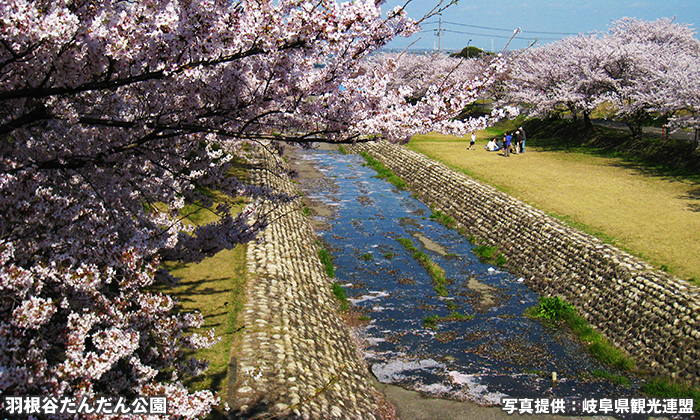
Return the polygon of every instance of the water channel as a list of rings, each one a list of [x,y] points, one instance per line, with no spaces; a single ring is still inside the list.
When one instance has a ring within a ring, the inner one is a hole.
[[[537,304],[538,296],[517,277],[494,266],[480,262],[466,238],[430,218],[431,210],[409,194],[374,176],[376,172],[365,166],[363,157],[324,150],[303,152],[298,157],[301,163],[326,176],[304,177],[299,185],[315,211],[313,216],[317,233],[334,258],[336,281],[344,286],[353,305],[364,314],[367,324],[358,332],[365,343],[364,355],[377,380],[444,398],[473,401],[484,405],[496,405],[503,396],[522,398],[618,398],[636,395],[635,386],[622,387],[594,376],[593,372],[611,370],[590,357],[585,348],[564,330],[546,326],[524,315],[525,309]],[[438,296],[427,272],[397,239],[407,239],[443,269],[449,282],[446,296]],[[557,373],[557,382],[552,381],[552,371]]]

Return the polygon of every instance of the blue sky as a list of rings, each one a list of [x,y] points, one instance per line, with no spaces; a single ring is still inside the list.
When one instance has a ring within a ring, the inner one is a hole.
[[[570,35],[595,31],[606,31],[611,23],[624,17],[632,17],[645,20],[655,20],[661,18],[675,18],[677,23],[690,24],[696,32],[700,28],[700,0],[635,1],[615,0],[558,1],[542,0],[460,0],[458,4],[450,7],[440,15],[427,19],[422,32],[408,39],[400,38],[393,41],[388,48],[404,48],[415,41],[411,49],[432,49],[438,46],[437,28],[441,17],[443,30],[440,42],[441,49],[447,51],[460,50],[468,44],[489,51],[500,51],[505,47],[514,30],[519,27],[523,32],[510,44],[509,49],[517,49],[525,47],[537,37],[539,45],[549,43]],[[430,10],[438,0],[412,0],[407,7],[409,16],[418,19]],[[397,5],[403,5],[406,0],[390,0],[381,7],[386,11]]]

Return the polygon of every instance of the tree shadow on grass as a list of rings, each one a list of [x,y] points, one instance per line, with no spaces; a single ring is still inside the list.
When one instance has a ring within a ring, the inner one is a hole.
[[[612,158],[616,161],[610,165],[634,170],[643,175],[675,180],[682,179],[700,184],[700,167],[699,163],[700,154],[694,150],[694,146],[686,141],[674,140],[663,140],[646,136],[640,140],[623,132],[603,127],[586,130],[579,124],[563,121],[553,121],[535,120],[527,124],[529,145],[544,151],[555,151],[584,154],[606,158]]]
[[[215,283],[229,280],[232,277],[227,277],[213,278],[205,277],[199,280],[183,282],[172,288],[162,289],[168,294],[172,296],[179,296],[177,297],[192,295],[205,295],[207,294],[212,295],[225,293],[229,293],[231,289],[223,289],[215,287],[201,287],[209,283]]]
[[[681,196],[681,199],[697,201],[694,203],[689,203],[688,208],[690,211],[700,213],[700,187],[696,187],[688,191],[685,195]]]

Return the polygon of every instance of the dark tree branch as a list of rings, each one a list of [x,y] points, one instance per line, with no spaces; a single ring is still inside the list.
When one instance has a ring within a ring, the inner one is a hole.
[[[49,114],[45,108],[42,106],[36,108],[30,112],[0,126],[0,136],[7,134],[26,125],[42,120],[53,119],[53,116]]]
[[[96,90],[107,90],[129,85],[140,82],[163,79],[171,73],[176,74],[195,67],[212,67],[220,64],[234,61],[267,52],[263,49],[257,46],[245,51],[211,60],[202,60],[183,65],[170,73],[164,70],[152,71],[129,77],[112,80],[107,79],[88,83],[73,87],[62,87],[46,88],[42,87],[30,88],[0,92],[0,101],[5,100],[24,98],[40,98],[60,95],[73,94]],[[294,49],[306,45],[302,39],[282,46],[281,45],[280,50]]]

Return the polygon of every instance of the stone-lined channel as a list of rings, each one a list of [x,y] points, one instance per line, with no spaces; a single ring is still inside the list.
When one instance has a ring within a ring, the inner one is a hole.
[[[612,371],[590,357],[585,349],[563,331],[549,328],[523,315],[525,309],[536,304],[538,296],[518,278],[492,265],[481,263],[465,237],[429,218],[431,210],[407,193],[378,178],[359,155],[340,155],[334,151],[319,150],[301,154],[298,158],[313,165],[327,177],[302,180],[300,186],[309,201],[332,211],[315,217],[317,223],[325,227],[315,229],[333,255],[336,268],[336,281],[345,286],[352,303],[365,314],[368,325],[357,332],[366,345],[364,354],[371,370],[380,382],[395,384],[441,397],[495,404],[504,396],[523,397],[610,398],[636,395],[634,387],[621,387],[593,377],[592,371]],[[446,271],[448,297],[438,296],[426,271],[399,242],[404,237]],[[554,384],[551,379],[552,372],[557,372],[558,379]]]

